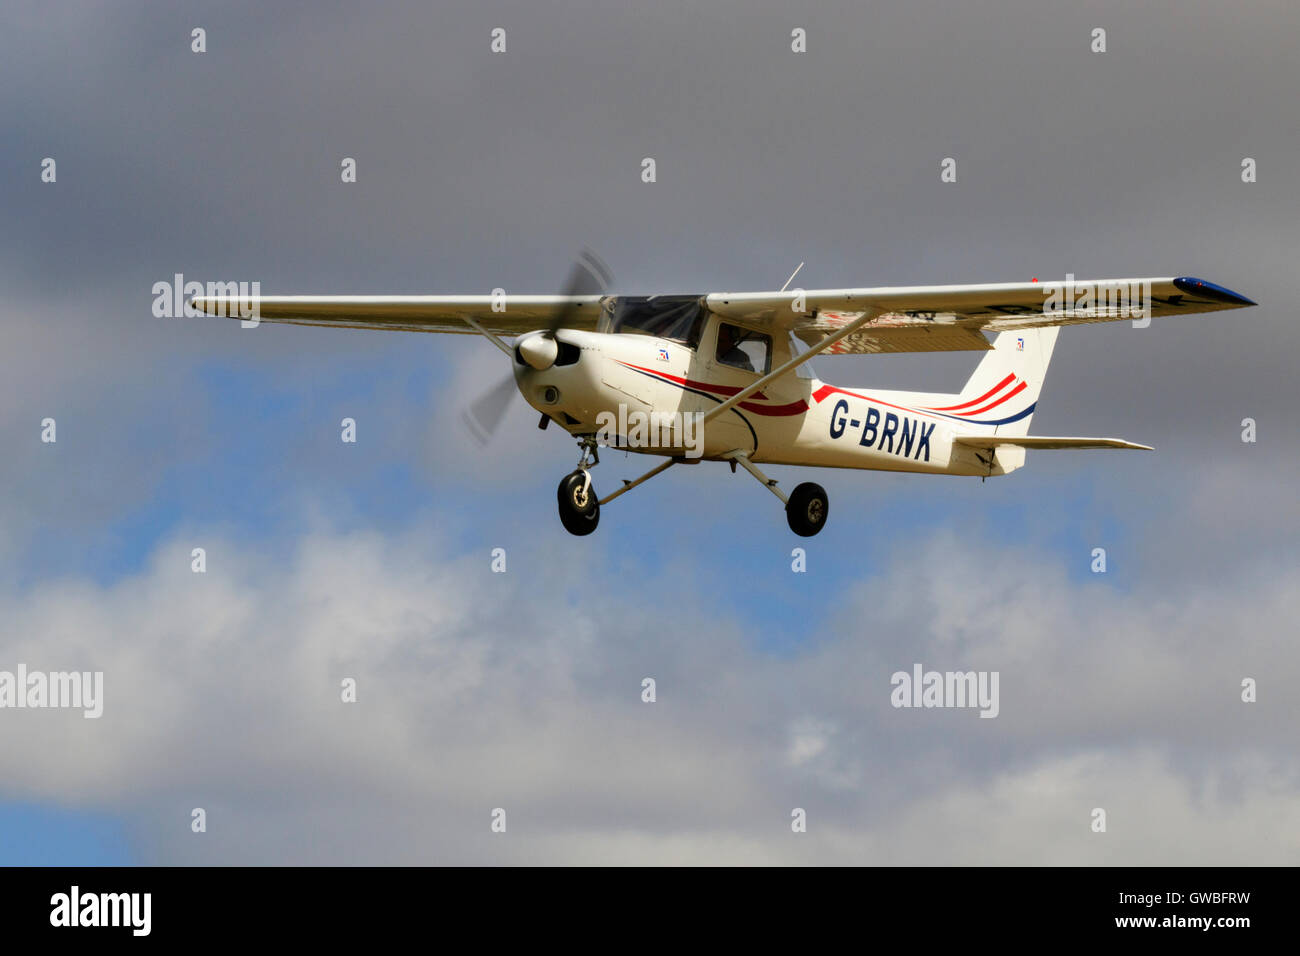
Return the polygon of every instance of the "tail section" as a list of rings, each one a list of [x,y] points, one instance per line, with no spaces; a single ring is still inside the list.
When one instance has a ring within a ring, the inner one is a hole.
[[[952,418],[958,427],[967,426],[952,438],[954,447],[968,449],[988,475],[1005,474],[1024,466],[1027,449],[1076,449],[1109,448],[1151,450],[1150,446],[1112,438],[1029,436],[1028,432],[1059,331],[1058,326],[1001,332],[953,404],[943,408],[931,409]]]
[[[992,426],[994,435],[1003,436],[1027,436],[1059,330],[1058,326],[1000,332],[994,340],[992,350],[988,351],[952,406],[936,410],[971,426]]]

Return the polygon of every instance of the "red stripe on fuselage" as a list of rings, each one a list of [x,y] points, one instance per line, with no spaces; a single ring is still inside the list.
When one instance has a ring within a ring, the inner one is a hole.
[[[729,397],[742,391],[742,387],[723,386],[676,376],[654,369],[637,366],[630,363],[620,362],[624,366],[682,386]],[[760,405],[746,400],[739,403],[738,407],[761,416],[774,417],[781,417],[799,414],[807,411],[809,407],[802,399],[783,405]],[[762,400],[767,399],[761,390],[752,397]]]
[[[832,394],[841,394],[867,401],[871,403],[916,415],[942,420],[956,418],[960,421],[962,417],[931,413],[914,407],[901,406],[835,386],[824,385],[812,394],[813,401],[819,404]],[[743,387],[723,386],[676,376],[653,369],[618,361],[626,367],[678,385],[727,396],[736,395]],[[802,399],[782,406],[765,406],[742,400],[738,407],[761,416],[786,416],[800,414],[810,409]],[[1026,383],[1022,383],[988,408],[992,408],[1027,387]],[[1007,384],[1007,380],[1016,378],[1011,374],[983,397],[991,396]],[[984,408],[964,414],[972,415],[988,410]],[[959,408],[983,400],[978,399],[955,407]],[[754,397],[766,398],[760,390]],[[971,422],[978,425],[986,423]]]
[[[830,385],[824,385],[813,394],[814,400],[819,403],[831,395],[838,393],[861,399],[876,404],[925,417],[943,419],[944,416],[929,413],[912,407],[900,406],[875,398]]]
[[[952,412],[962,409],[968,408],[973,405],[977,405],[987,400],[1015,379],[1015,373],[1010,373],[1003,380],[990,390],[980,397],[964,403],[952,406],[942,407],[932,407],[931,411]]]
[[[766,406],[758,405],[745,401],[739,402],[739,407],[746,410],[762,416],[777,417],[801,414],[809,410],[809,406],[802,399],[788,404],[779,406]]]
[[[727,396],[732,396],[743,390],[743,387],[733,387],[698,381],[672,375],[655,369],[647,368],[620,361],[626,367],[662,378],[679,385],[698,389]],[[753,397],[760,399],[767,398],[760,389]]]
[[[983,407],[966,412],[960,413],[964,417],[971,416],[984,413],[1000,405],[1027,388],[1027,382],[1021,382],[1018,386],[1012,389],[993,402]]]

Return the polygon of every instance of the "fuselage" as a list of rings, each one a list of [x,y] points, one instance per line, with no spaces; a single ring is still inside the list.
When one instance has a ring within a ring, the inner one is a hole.
[[[704,424],[689,445],[681,431],[647,429],[643,434],[625,426],[655,415],[685,424],[687,415],[701,416],[791,357],[790,344],[776,340],[766,343],[765,367],[751,371],[718,361],[715,338],[718,322],[710,321],[696,347],[648,334],[559,331],[561,346],[558,363],[539,371],[516,359],[516,384],[529,404],[575,435],[597,433],[602,423],[616,422],[612,444],[640,453],[717,460],[740,450],[757,463],[979,476],[1004,473],[1023,463],[1023,455],[996,455],[953,444],[953,435],[979,429],[938,410],[953,404],[954,395],[870,390],[832,386],[818,379],[788,374]]]

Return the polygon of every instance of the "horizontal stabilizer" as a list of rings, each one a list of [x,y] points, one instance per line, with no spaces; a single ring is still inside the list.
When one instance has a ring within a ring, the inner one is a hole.
[[[960,435],[953,438],[955,444],[979,448],[990,449],[1005,446],[1019,447],[1029,449],[1060,449],[1113,448],[1143,450],[1153,450],[1152,446],[1144,445],[1113,438],[1070,437],[1014,436],[980,435]]]

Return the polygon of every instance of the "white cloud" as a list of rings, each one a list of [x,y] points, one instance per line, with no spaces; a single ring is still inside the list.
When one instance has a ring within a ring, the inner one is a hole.
[[[1071,584],[1030,557],[1007,557],[942,537],[907,553],[864,593],[904,595],[876,606],[869,597],[832,622],[833,639],[794,659],[773,659],[678,581],[609,581],[541,544],[514,548],[508,574],[491,574],[487,555],[449,554],[434,527],[417,527],[401,538],[316,532],[285,561],[207,534],[208,574],[190,572],[189,535],[158,548],[147,570],[106,587],[65,580],[0,597],[6,627],[0,665],[105,671],[105,712],[98,722],[65,712],[0,711],[4,796],[104,809],[123,815],[145,857],[165,862],[1120,862],[1273,862],[1295,858],[1293,804],[1300,791],[1288,727],[1294,727],[1297,654],[1280,629],[1295,611],[1285,568],[1251,594],[1155,600]],[[1002,716],[980,721],[973,712],[893,710],[888,703],[890,672],[915,660],[942,669],[971,666],[1002,671]],[[678,586],[670,612],[642,615],[630,588]],[[1261,702],[1240,704],[1234,683],[1247,671],[1261,679]],[[1087,829],[1092,806],[1107,807],[1111,832],[1101,837]],[[209,811],[209,833],[189,833],[191,807]],[[792,807],[809,810],[809,833],[789,832]],[[489,813],[506,807],[508,834],[489,833]],[[340,702],[342,678],[358,680],[358,704]],[[657,678],[658,702],[641,703],[642,677]],[[979,575],[957,575],[979,553]],[[570,601],[574,593],[600,593],[600,602]]]

